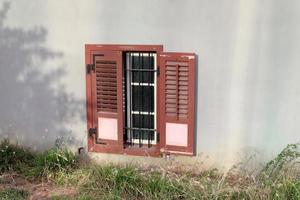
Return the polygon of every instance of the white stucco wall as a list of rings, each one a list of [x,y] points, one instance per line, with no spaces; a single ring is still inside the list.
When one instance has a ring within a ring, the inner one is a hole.
[[[35,149],[41,149],[53,145],[55,140],[62,137],[75,147],[84,146],[86,142],[84,44],[89,43],[150,44],[163,44],[166,51],[195,52],[198,56],[197,111],[197,155],[220,165],[243,158],[247,154],[255,152],[268,157],[278,153],[286,144],[300,141],[299,125],[300,101],[300,58],[298,54],[300,47],[300,2],[296,0],[255,0],[251,1],[235,0],[222,1],[216,0],[151,0],[115,0],[111,1],[97,0],[84,1],[76,0],[12,0],[6,17],[0,25],[0,133],[0,137],[9,137]],[[112,157],[103,156],[108,160]],[[6,1],[0,0],[0,5]]]

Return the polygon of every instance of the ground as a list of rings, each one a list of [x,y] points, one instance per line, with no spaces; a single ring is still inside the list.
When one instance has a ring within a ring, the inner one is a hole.
[[[143,199],[148,200],[166,200],[199,199],[208,200],[212,199],[229,200],[275,199],[300,200],[300,144],[291,144],[286,147],[273,159],[254,171],[246,168],[247,163],[241,163],[234,166],[227,172],[221,172],[216,169],[211,169],[203,171],[196,171],[177,168],[167,169],[160,167],[144,167],[132,165],[112,165],[114,164],[98,165],[88,160],[83,160],[72,152],[64,148],[58,147],[54,147],[42,153],[34,153],[19,146],[9,143],[9,141],[5,141],[0,144],[0,200],[15,200],[36,199],[41,200],[45,199],[56,200],[75,200],[122,199],[139,200]]]
[[[11,191],[25,191],[26,193],[27,198],[31,200],[47,200],[58,196],[62,196],[71,197],[76,195],[77,194],[77,190],[75,188],[71,187],[61,187],[47,181],[48,182],[31,181],[20,175],[15,173],[6,173],[0,176],[0,191],[10,190]],[[5,197],[0,197],[1,199]]]

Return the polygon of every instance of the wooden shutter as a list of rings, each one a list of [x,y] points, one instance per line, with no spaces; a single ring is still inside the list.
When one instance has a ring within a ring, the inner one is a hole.
[[[91,91],[91,111],[92,113],[90,119],[93,123],[88,123],[94,130],[94,135],[90,134],[89,143],[89,150],[101,152],[113,152],[118,153],[122,150],[123,140],[123,112],[122,79],[122,55],[120,51],[95,51],[90,53],[91,62],[87,70],[87,77],[89,77],[90,83]]]
[[[161,134],[161,143],[162,151],[166,152],[190,155],[194,155],[195,119],[195,75],[196,77],[195,68],[195,55],[190,53],[162,53],[159,55],[160,75],[159,95],[160,105]]]

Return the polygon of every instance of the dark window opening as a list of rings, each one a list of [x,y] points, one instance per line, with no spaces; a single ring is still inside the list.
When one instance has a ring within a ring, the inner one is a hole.
[[[156,109],[156,91],[157,87],[156,82],[156,53],[150,52],[125,52],[125,58],[124,73],[123,82],[125,86],[124,90],[125,108],[125,131],[124,140],[125,144],[130,145],[140,145],[138,146],[146,145],[150,146],[156,144],[157,132],[157,127],[156,120],[157,116]]]

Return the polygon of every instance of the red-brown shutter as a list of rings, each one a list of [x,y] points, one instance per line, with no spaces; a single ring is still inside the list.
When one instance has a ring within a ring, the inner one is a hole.
[[[159,55],[160,75],[159,97],[160,101],[160,109],[159,113],[161,122],[160,125],[161,147],[161,151],[180,154],[194,155],[195,125],[195,54],[189,53],[164,53],[164,52]]]
[[[113,152],[117,153],[121,152],[123,143],[123,118],[122,73],[122,55],[120,51],[90,51],[90,68],[87,69],[87,81],[90,80],[90,83],[91,91],[90,97],[91,101],[91,117],[87,119],[92,121],[89,128],[94,128],[94,134],[89,136],[89,151],[106,152]]]

